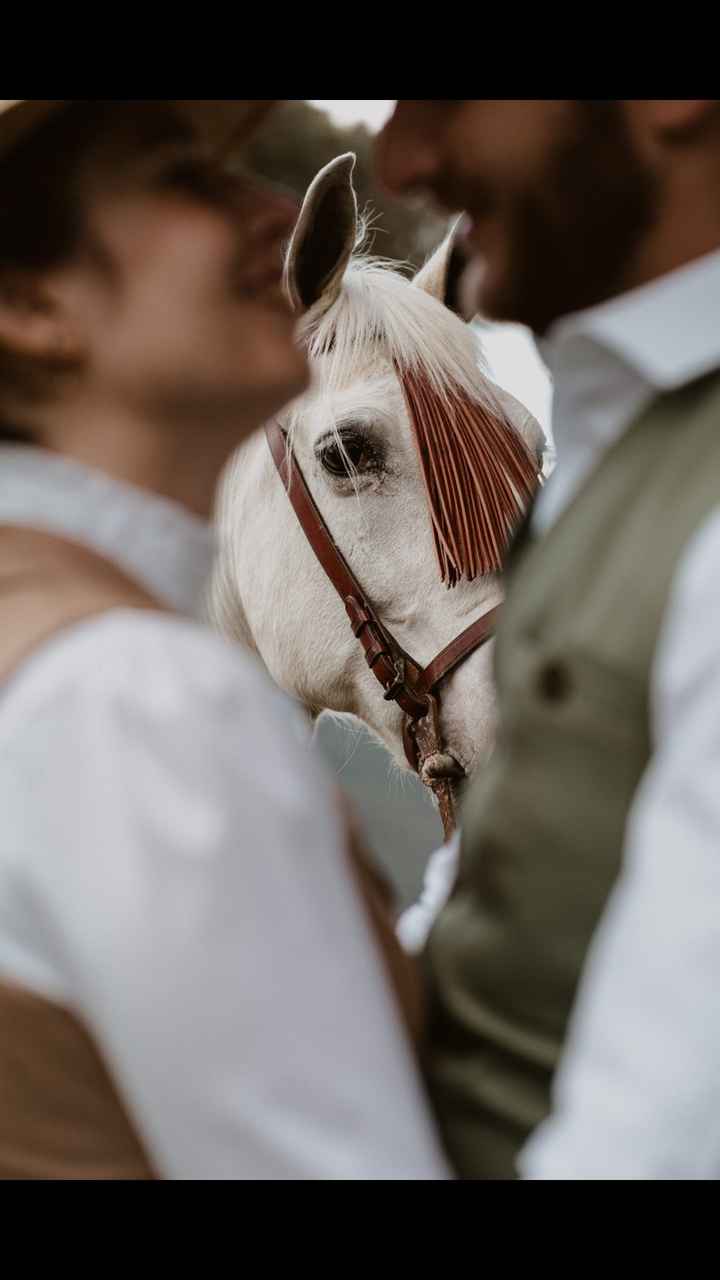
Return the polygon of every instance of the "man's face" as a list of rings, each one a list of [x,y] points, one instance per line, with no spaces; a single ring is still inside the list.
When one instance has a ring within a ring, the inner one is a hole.
[[[636,146],[621,103],[572,100],[401,101],[378,141],[377,164],[381,181],[397,195],[426,189],[449,213],[465,210],[470,218],[466,246],[482,267],[477,310],[493,319],[522,322],[541,334],[560,316],[596,304],[622,290],[641,241],[657,215],[659,199],[655,174]]]
[[[77,255],[55,273],[52,284],[85,353],[85,374],[99,399],[161,424],[195,424],[201,441],[203,431],[220,427],[238,441],[305,389],[308,378],[307,362],[294,341],[294,320],[281,288],[282,250],[297,217],[295,202],[266,188],[225,174],[170,114],[152,147],[132,147],[132,139],[142,128],[129,109],[118,112],[116,128],[105,131],[98,152],[90,154],[77,176],[84,222]]]

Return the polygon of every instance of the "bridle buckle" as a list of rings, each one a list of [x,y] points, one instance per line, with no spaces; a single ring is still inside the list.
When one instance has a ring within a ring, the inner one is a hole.
[[[387,702],[395,701],[398,693],[406,686],[406,667],[404,657],[393,658],[393,664],[395,672],[395,679],[391,685],[387,688],[384,694],[384,700]]]

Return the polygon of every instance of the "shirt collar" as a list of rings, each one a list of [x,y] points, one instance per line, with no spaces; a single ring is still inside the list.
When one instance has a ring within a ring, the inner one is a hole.
[[[603,454],[659,394],[678,389],[720,366],[720,251],[715,251],[650,283],[593,308],[564,317],[556,323],[538,346],[553,378],[553,436],[559,463],[536,503],[533,526],[539,532],[553,522]]]
[[[67,458],[32,447],[4,445],[0,447],[0,523],[28,526],[72,539],[106,557],[175,611],[199,617],[215,551],[215,539],[211,526],[176,503],[113,478]]]

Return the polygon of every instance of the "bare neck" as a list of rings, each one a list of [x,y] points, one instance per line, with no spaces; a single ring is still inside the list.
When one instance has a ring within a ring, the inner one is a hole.
[[[113,478],[172,500],[204,520],[212,515],[218,481],[224,465],[241,440],[230,433],[205,428],[201,422],[192,426],[164,427],[137,421],[132,416],[100,411],[79,414],[61,413],[42,424],[36,435],[39,445],[70,459],[103,472]]]

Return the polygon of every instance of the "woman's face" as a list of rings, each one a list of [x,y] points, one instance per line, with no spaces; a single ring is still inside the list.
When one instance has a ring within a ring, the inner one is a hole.
[[[201,434],[220,430],[232,447],[303,391],[309,381],[306,359],[294,341],[294,320],[281,288],[283,250],[298,212],[293,201],[271,189],[223,174],[181,126],[168,128],[167,139],[146,150],[128,148],[127,119],[119,113],[116,132],[105,131],[100,147],[78,174],[78,189],[84,216],[79,248],[72,261],[53,273],[50,283],[54,303],[62,310],[72,341],[81,353],[78,371],[101,409],[104,403],[141,415],[163,427],[192,426]]]

